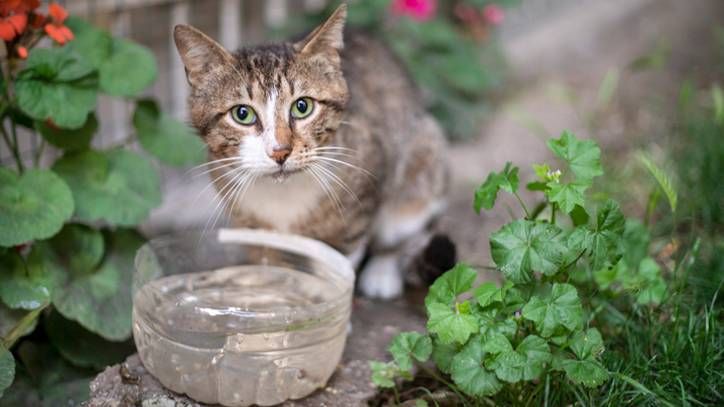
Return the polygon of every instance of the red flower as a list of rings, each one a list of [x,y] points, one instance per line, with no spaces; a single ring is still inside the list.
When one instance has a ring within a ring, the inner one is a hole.
[[[432,19],[435,15],[437,8],[437,0],[393,0],[391,7],[392,13],[398,15],[406,15],[417,21],[426,21]]]
[[[8,16],[12,14],[24,14],[29,12],[37,8],[40,4],[40,0],[3,0],[0,3],[0,16]]]
[[[51,3],[49,7],[49,15],[51,22],[46,24],[44,28],[49,37],[50,37],[58,43],[62,45],[73,39],[74,36],[71,30],[63,24],[68,16],[67,12],[63,7],[56,3]]]
[[[28,51],[26,47],[22,46],[18,46],[16,50],[17,55],[22,59],[26,59],[28,55]]]
[[[503,22],[504,18],[504,13],[501,7],[495,4],[487,4],[483,9],[483,16],[486,22],[492,25],[498,25]]]
[[[24,31],[27,25],[27,14],[15,14],[5,17],[0,17],[0,38],[6,41],[11,41],[14,39]]]

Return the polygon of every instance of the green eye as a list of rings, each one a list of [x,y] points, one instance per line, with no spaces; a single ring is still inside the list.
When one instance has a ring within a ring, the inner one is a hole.
[[[232,117],[237,123],[248,126],[256,123],[257,118],[256,114],[253,109],[249,106],[243,105],[239,105],[232,108],[231,113]]]
[[[304,97],[296,100],[292,105],[291,110],[291,114],[293,118],[298,119],[302,119],[308,116],[312,113],[314,106],[314,100],[308,97]]]

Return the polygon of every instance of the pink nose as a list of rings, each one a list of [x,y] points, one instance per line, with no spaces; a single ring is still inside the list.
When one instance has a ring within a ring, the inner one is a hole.
[[[285,145],[274,148],[270,157],[280,165],[284,163],[291,153],[291,149],[289,145]]]

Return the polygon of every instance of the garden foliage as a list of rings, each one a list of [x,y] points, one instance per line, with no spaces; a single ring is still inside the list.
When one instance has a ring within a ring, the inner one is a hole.
[[[600,386],[609,378],[610,372],[603,366],[601,357],[605,349],[604,340],[594,318],[591,299],[583,296],[593,284],[595,291],[628,294],[640,304],[655,305],[662,301],[667,291],[658,263],[648,255],[649,235],[645,227],[635,220],[626,220],[616,202],[610,200],[594,205],[586,195],[595,178],[603,175],[598,144],[592,141],[579,139],[569,132],[564,132],[559,138],[547,141],[548,147],[564,166],[557,170],[547,164],[533,166],[537,179],[527,184],[527,189],[543,194],[543,204],[530,211],[518,195],[520,184],[519,169],[508,162],[501,172],[492,172],[475,193],[474,208],[477,212],[493,207],[501,190],[514,195],[519,202],[525,215],[508,223],[490,236],[491,257],[504,278],[501,284],[490,282],[476,284],[478,273],[473,267],[460,263],[439,278],[431,287],[425,301],[427,313],[427,334],[404,332],[394,338],[389,349],[394,361],[388,363],[372,362],[373,382],[381,387],[395,387],[395,378],[412,378],[414,365],[424,368],[424,363],[431,359],[439,370],[449,377],[454,391],[472,399],[493,396],[507,386],[551,380],[564,380],[589,388]]]
[[[86,393],[88,371],[72,367],[97,369],[118,361],[131,350],[131,278],[135,251],[145,241],[134,229],[161,201],[158,166],[153,157],[166,164],[181,166],[200,162],[204,157],[203,145],[188,127],[160,111],[156,103],[142,94],[154,81],[158,71],[151,51],[129,40],[115,37],[81,20],[69,17],[59,5],[51,3],[47,17],[40,10],[38,1],[24,0],[2,5],[1,17],[25,22],[2,34],[5,56],[0,58],[3,73],[0,83],[0,133],[11,157],[0,169],[0,355],[0,395],[19,373],[15,387],[40,389],[39,399],[50,406],[63,391]],[[95,111],[100,95],[119,98],[136,106],[131,121],[134,132],[115,146],[93,142],[103,120]],[[48,37],[56,43],[47,47],[35,46]],[[83,375],[86,386],[67,384]],[[32,152],[21,151],[21,145],[36,145]],[[145,153],[130,147],[137,139]],[[50,360],[59,353],[66,360]],[[43,156],[52,148],[57,154]],[[28,399],[17,400],[17,404],[29,403]],[[58,157],[49,164],[48,157]]]

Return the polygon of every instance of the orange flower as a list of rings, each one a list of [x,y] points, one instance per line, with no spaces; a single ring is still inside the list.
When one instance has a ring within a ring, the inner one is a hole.
[[[11,41],[14,39],[24,31],[27,25],[27,21],[28,19],[26,14],[15,14],[10,16],[4,17],[0,17],[0,38],[6,41]]]
[[[18,46],[16,50],[17,55],[22,59],[26,59],[28,55],[28,51],[26,47],[22,46]]]
[[[51,3],[49,6],[49,17],[51,22],[46,24],[44,28],[49,37],[50,37],[58,43],[62,45],[73,39],[74,36],[71,30],[63,24],[68,15],[67,11],[63,7],[56,3]]]
[[[29,12],[39,7],[40,3],[40,0],[2,0],[0,3],[0,16],[8,16],[12,14],[24,14]]]

